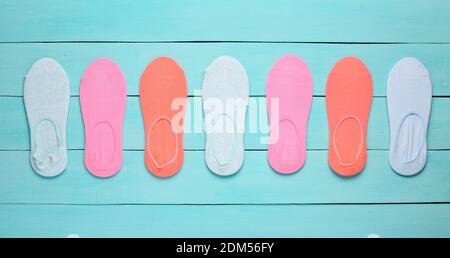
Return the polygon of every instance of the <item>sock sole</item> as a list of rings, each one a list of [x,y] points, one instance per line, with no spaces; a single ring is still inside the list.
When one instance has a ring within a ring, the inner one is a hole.
[[[306,158],[306,141],[307,125],[312,99],[313,86],[312,77],[307,65],[301,59],[294,55],[287,55],[282,57],[272,66],[267,80],[266,91],[267,108],[269,116],[269,120],[271,131],[271,142],[268,146],[268,157],[269,163],[274,170],[283,174],[288,174],[296,172],[304,165]],[[273,100],[278,102],[278,110],[272,110]],[[278,112],[278,121],[274,121],[275,115],[271,112]]]
[[[406,176],[411,176],[417,174],[425,167],[427,156],[427,131],[431,107],[432,93],[432,85],[429,73],[420,61],[414,58],[409,57],[402,59],[396,63],[389,74],[387,85],[387,102],[390,130],[390,141],[389,160],[391,168],[399,174]]]
[[[344,176],[352,176],[361,172],[365,166],[367,157],[366,144],[366,134],[372,98],[372,79],[369,71],[362,61],[354,57],[347,57],[337,62],[332,69],[327,80],[326,95],[326,105],[329,128],[329,143],[328,158],[330,166],[337,174]]]
[[[110,177],[119,172],[123,162],[122,135],[122,130],[127,98],[125,78],[119,66],[111,60],[106,58],[101,58],[92,62],[88,67],[83,75],[80,84],[80,100],[81,110],[85,128],[85,151],[84,160],[86,167],[91,174],[98,177]]]
[[[237,59],[229,56],[221,56],[216,59],[209,65],[204,74],[202,89],[202,97],[205,120],[206,139],[205,150],[205,160],[208,167],[213,173],[223,176],[228,176],[234,174],[240,170],[244,160],[244,143],[245,121],[249,92],[249,84],[247,74],[244,68]]]
[[[175,175],[182,167],[184,160],[183,133],[185,111],[187,100],[187,83],[183,69],[173,59],[166,57],[159,57],[151,62],[147,67],[141,77],[140,82],[140,101],[145,130],[145,142],[146,140],[144,159],[148,170],[158,177],[169,177]]]
[[[31,144],[30,159],[31,165],[34,171],[40,175],[46,177],[53,177],[62,173],[65,169],[67,165],[67,154],[66,131],[70,92],[69,80],[64,70],[55,60],[48,58],[42,58],[35,62],[25,76],[24,85],[24,101],[30,132],[30,140]],[[43,166],[38,165],[33,155],[39,154],[43,153]],[[59,159],[56,161],[52,160],[51,157]]]

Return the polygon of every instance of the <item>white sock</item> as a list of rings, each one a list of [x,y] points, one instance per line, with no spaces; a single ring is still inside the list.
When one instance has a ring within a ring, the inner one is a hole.
[[[389,161],[393,170],[402,175],[408,176],[416,174],[422,170],[426,164],[427,154],[427,131],[430,113],[432,97],[432,85],[430,76],[427,70],[420,61],[414,58],[408,57],[400,60],[392,69],[389,75],[387,87],[387,102],[390,130],[390,142]]]
[[[207,165],[211,171],[219,175],[230,175],[236,173],[242,166],[244,159],[244,146],[245,120],[249,94],[249,83],[246,71],[239,61],[232,57],[228,56],[221,56],[213,61],[205,71],[202,89],[202,96],[205,119],[206,142],[205,151],[205,157]]]
[[[46,177],[56,176],[65,170],[67,163],[66,130],[70,93],[69,86],[69,81],[65,72],[61,66],[54,60],[49,58],[42,58],[34,63],[26,75],[24,83],[24,100],[30,131],[31,150],[30,157],[32,168],[39,174]]]

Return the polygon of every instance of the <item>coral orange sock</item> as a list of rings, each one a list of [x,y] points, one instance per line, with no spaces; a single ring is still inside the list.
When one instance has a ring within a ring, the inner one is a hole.
[[[369,71],[362,61],[354,57],[346,57],[335,64],[328,77],[326,91],[326,104],[328,117],[329,131],[329,144],[328,157],[331,168],[338,174],[345,176],[352,176],[362,171],[366,162],[366,135],[368,120],[372,98],[372,79]]]
[[[147,67],[141,77],[140,84],[140,100],[145,130],[145,163],[148,169],[154,174],[161,177],[166,177],[171,176],[179,171],[183,163],[183,130],[185,110],[187,98],[187,84],[183,70],[174,60],[166,57],[160,57],[151,62]]]

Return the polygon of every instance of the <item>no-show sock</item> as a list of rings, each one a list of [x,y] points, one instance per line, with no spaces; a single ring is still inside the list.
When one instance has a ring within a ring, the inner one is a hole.
[[[80,103],[85,129],[85,147],[84,160],[86,167],[90,173],[98,177],[109,177],[115,175],[121,168],[123,161],[122,138],[122,130],[126,104],[126,81],[118,65],[111,60],[106,58],[101,58],[92,62],[88,67],[82,77],[80,84]]]
[[[267,78],[266,92],[267,106],[271,131],[270,140],[268,147],[268,157],[269,163],[273,169],[282,174],[289,174],[297,171],[304,165],[306,157],[306,139],[307,125],[312,98],[313,86],[312,77],[307,65],[301,59],[294,55],[285,55],[278,60],[272,67]],[[278,114],[272,114],[272,112],[278,112]]]
[[[140,101],[145,130],[145,150],[144,159],[148,170],[157,176],[164,177],[168,177],[177,173],[182,167],[184,161],[183,132],[185,111],[187,100],[187,82],[183,70],[173,59],[166,57],[159,57],[151,62],[147,67],[141,77],[140,82]]]
[[[24,85],[24,100],[28,122],[30,130],[30,138],[31,146],[30,159],[33,170],[40,175],[46,177],[51,177],[56,176],[63,172],[67,165],[67,154],[66,129],[70,95],[69,80],[63,68],[54,60],[50,58],[42,58],[35,62],[25,76]]]
[[[419,60],[411,57],[407,57],[402,59],[395,64],[389,74],[387,85],[387,102],[390,130],[390,141],[389,160],[391,168],[399,174],[406,176],[414,175],[420,172],[425,166],[427,158],[427,134],[432,98],[432,84],[430,76],[427,70]]]
[[[244,160],[244,144],[245,122],[246,113],[249,95],[249,83],[246,71],[239,61],[230,56],[221,56],[214,60],[205,71],[202,88],[202,95],[206,136],[205,153],[205,159],[208,167],[214,174],[225,176],[235,174],[241,167]]]
[[[329,128],[329,143],[328,158],[330,166],[337,174],[344,176],[351,176],[360,173],[363,169],[366,163],[367,156],[366,145],[366,134],[372,98],[372,79],[369,71],[362,61],[354,57],[346,57],[336,63],[330,73],[327,81],[326,92],[326,104]]]

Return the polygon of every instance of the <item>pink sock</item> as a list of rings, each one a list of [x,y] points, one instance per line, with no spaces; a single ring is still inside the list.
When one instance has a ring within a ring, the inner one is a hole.
[[[80,91],[80,104],[85,127],[85,164],[88,170],[94,175],[100,177],[110,177],[117,173],[120,169],[123,162],[122,139],[122,129],[126,104],[126,84],[125,79],[118,65],[106,58],[100,58],[91,63],[85,72],[81,80]]]
[[[285,174],[289,174],[299,170],[304,164],[306,157],[306,139],[307,125],[312,97],[312,76],[306,64],[301,59],[294,55],[290,54],[282,57],[272,66],[267,80],[266,91],[267,105],[271,130],[270,141],[268,148],[268,159],[272,168],[278,172]]]

